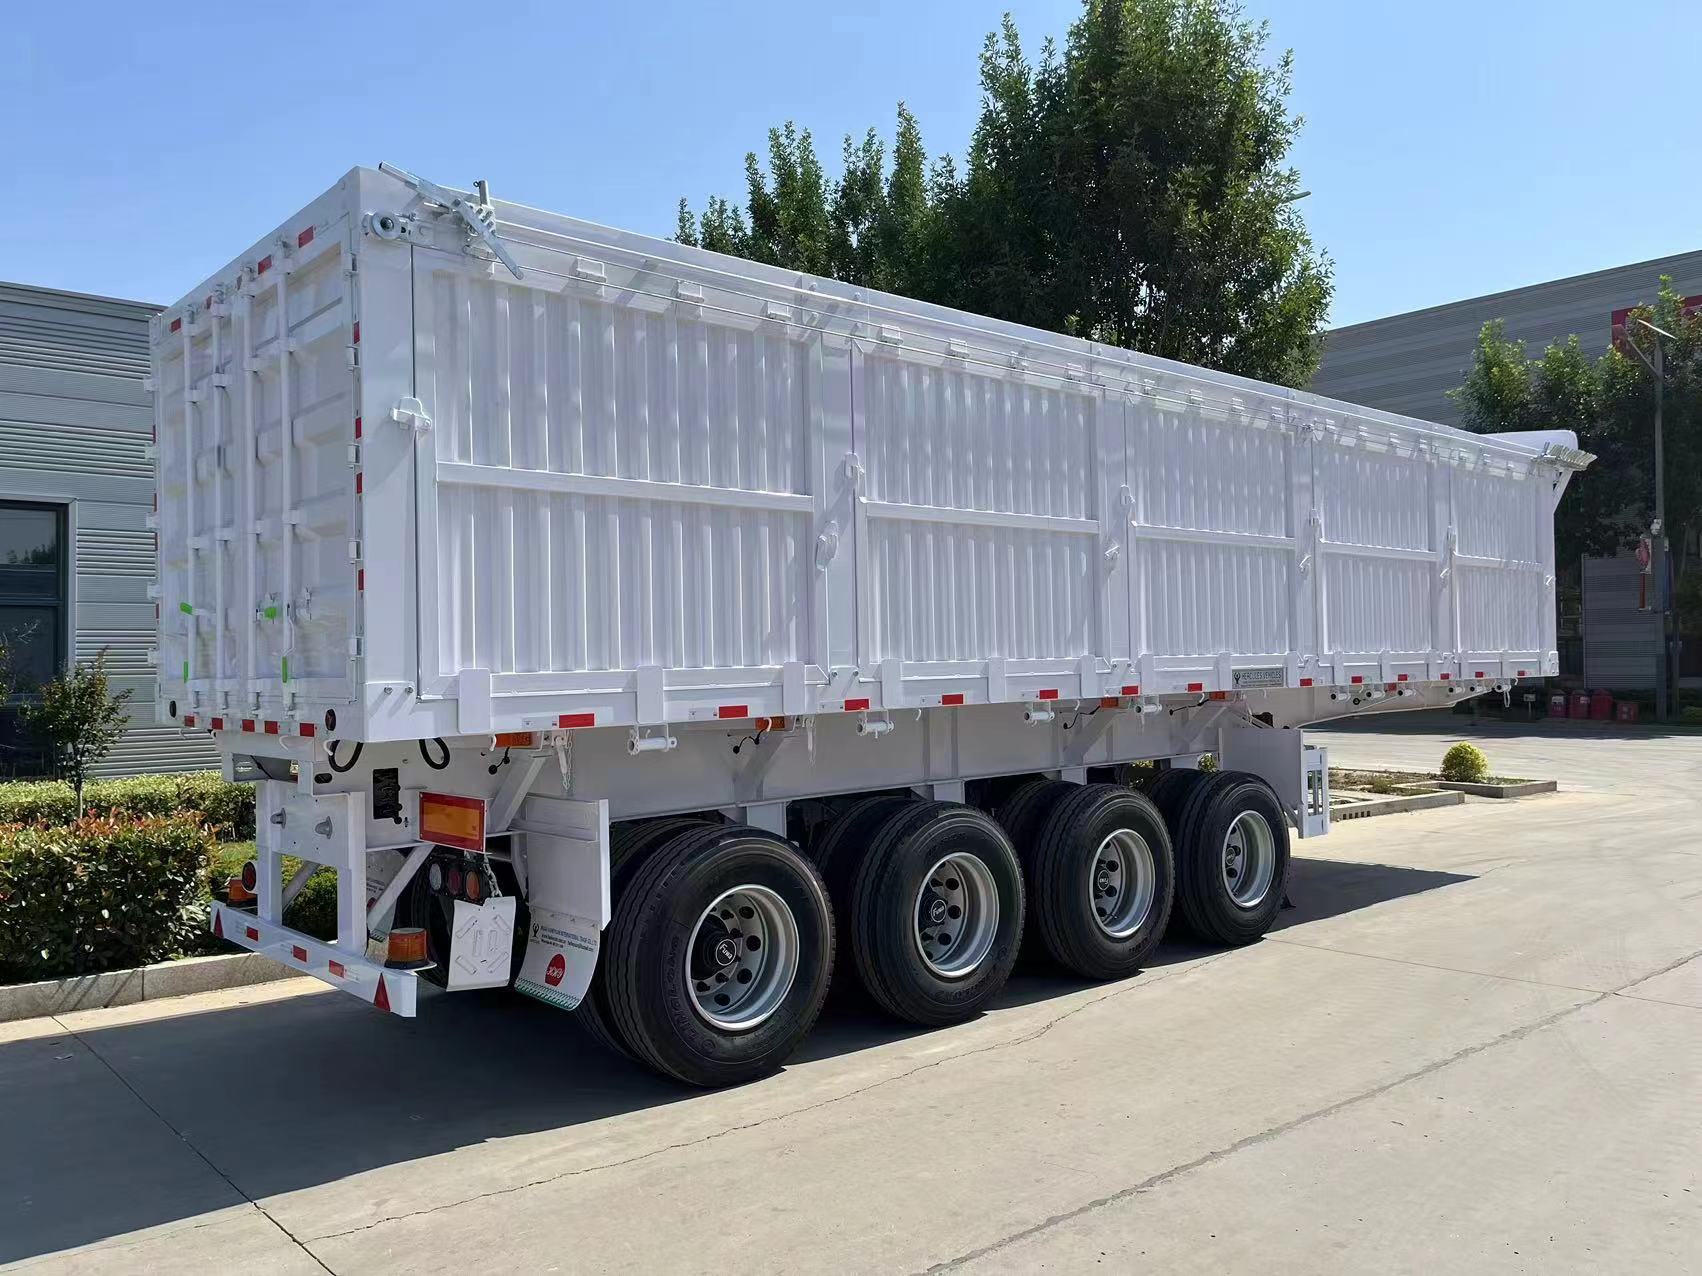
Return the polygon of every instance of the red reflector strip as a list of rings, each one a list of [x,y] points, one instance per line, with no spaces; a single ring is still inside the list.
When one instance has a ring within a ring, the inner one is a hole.
[[[1444,672],[1439,675],[1439,679],[1443,681],[1447,681],[1451,680],[1451,674],[1447,672]]]
[[[569,728],[590,727],[595,724],[595,713],[590,713],[561,714],[558,719],[558,727],[564,729]]]
[[[1140,690],[1138,684],[1123,685],[1121,689],[1121,695],[1130,696],[1138,695]]]
[[[1409,675],[1405,673],[1401,673],[1397,675],[1397,682],[1403,682],[1408,681]]]
[[[245,935],[248,940],[252,942],[258,942],[260,937],[258,930],[255,927],[249,926],[245,928]]]
[[[181,330],[183,320],[179,317],[173,319],[169,327],[170,333],[175,333]]]
[[[717,716],[722,719],[740,719],[750,716],[748,705],[723,705],[717,709]]]
[[[362,418],[357,416],[354,423],[354,437],[358,439],[362,437]]]
[[[241,725],[241,730],[245,732],[252,732],[256,730],[256,725],[255,720],[249,719],[243,719]]]
[[[223,730],[225,725],[225,721],[223,717],[215,716],[210,721],[210,730]]]
[[[1516,676],[1522,678],[1527,676],[1527,671],[1522,669],[1518,670]]]
[[[865,711],[869,709],[870,705],[870,698],[854,698],[845,700],[844,705],[844,711]]]
[[[354,487],[355,492],[358,496],[363,493],[364,486],[363,481],[363,475],[360,471],[355,474]]]
[[[346,969],[343,963],[333,960],[328,963],[329,972],[340,979],[346,977]]]
[[[1302,688],[1314,686],[1314,680],[1309,677],[1304,677],[1299,680],[1299,684]]]
[[[279,722],[269,720],[264,723],[264,733],[270,735],[278,735],[280,732]]]
[[[1205,689],[1203,683],[1197,682],[1187,684],[1187,691],[1192,692],[1201,692]]]
[[[308,959],[308,954],[306,949],[299,945],[292,945],[292,956],[297,960],[301,962],[306,963]]]
[[[1036,698],[1043,701],[1057,699],[1059,695],[1058,689],[1041,689],[1036,694]]]
[[[388,1012],[391,1008],[384,977],[380,975],[373,1003],[374,1008]]]
[[[1364,684],[1364,677],[1360,675],[1354,675],[1350,677],[1350,683],[1354,685]]]
[[[310,226],[299,232],[297,241],[298,247],[304,247],[313,242],[315,231],[314,227]]]
[[[360,342],[360,324],[357,320],[352,327],[352,343],[358,345]]]
[[[965,702],[965,697],[964,693],[946,693],[941,696],[941,702],[942,706],[962,706]]]
[[[184,715],[182,722],[185,727],[193,727],[196,723],[196,719],[194,715]]]
[[[256,274],[263,274],[271,268],[273,264],[273,258],[269,255],[264,257],[257,263],[256,270]]]
[[[315,737],[317,728],[315,723],[307,722],[299,723],[299,732],[301,736],[310,738]]]
[[[364,569],[358,569],[357,574],[357,591],[364,592]]]

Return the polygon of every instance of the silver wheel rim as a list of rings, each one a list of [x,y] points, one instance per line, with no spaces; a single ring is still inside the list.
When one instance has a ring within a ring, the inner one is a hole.
[[[969,853],[956,853],[940,859],[925,876],[915,899],[914,930],[917,948],[929,970],[941,978],[956,979],[969,975],[980,966],[994,946],[1000,915],[999,893],[992,871],[984,861]]]
[[[1126,939],[1140,930],[1149,916],[1156,893],[1156,866],[1150,846],[1138,833],[1128,829],[1119,829],[1110,834],[1100,845],[1090,866],[1086,887],[1097,925],[1102,932],[1113,939]]]
[[[1276,857],[1275,840],[1270,826],[1263,816],[1253,811],[1245,811],[1236,818],[1225,837],[1222,858],[1222,870],[1225,887],[1235,903],[1243,907],[1253,907],[1260,903],[1270,890],[1274,876]]]
[[[712,1026],[726,1032],[747,1032],[767,1021],[783,1003],[797,975],[801,948],[797,923],[788,905],[773,889],[748,883],[722,893],[699,917],[687,947],[684,970],[688,994],[697,1013]]]

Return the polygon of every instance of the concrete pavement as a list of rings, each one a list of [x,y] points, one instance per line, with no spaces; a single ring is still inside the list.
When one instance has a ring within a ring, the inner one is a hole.
[[[1295,908],[1266,942],[1235,953],[1169,946],[1140,978],[1096,987],[1025,973],[985,1018],[947,1031],[915,1032],[848,1011],[831,1012],[785,1073],[736,1092],[689,1094],[599,1055],[548,1007],[457,996],[405,1024],[301,981],[0,1027],[0,1260],[49,1271],[380,1271],[478,1266],[498,1270],[1062,1270],[1143,1265],[1159,1270],[1691,1270],[1702,1243],[1702,737],[1530,735],[1471,728],[1498,773],[1560,777],[1562,794],[1346,823],[1321,842],[1296,845]],[[1388,720],[1388,732],[1317,733],[1338,765],[1433,765],[1466,723]]]

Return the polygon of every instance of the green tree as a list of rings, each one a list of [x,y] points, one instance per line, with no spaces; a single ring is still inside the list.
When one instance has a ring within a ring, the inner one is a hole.
[[[928,162],[917,121],[901,103],[890,157],[873,129],[859,142],[845,138],[840,176],[824,177],[809,133],[790,122],[770,133],[766,168],[748,154],[744,207],[711,197],[699,218],[682,199],[677,234],[682,242],[1277,382],[1304,385],[1317,365],[1319,332],[1331,294],[1330,264],[1314,247],[1296,210],[1300,179],[1286,158],[1302,121],[1288,112],[1292,58],[1266,59],[1268,28],[1244,20],[1232,0],[1086,0],[1061,53],[1049,40],[1031,61],[1009,16],[983,42],[980,65],[982,108],[962,169],[947,155]]]
[[[1647,530],[1653,515],[1653,376],[1637,357],[1616,345],[1592,360],[1574,336],[1549,346],[1537,360],[1529,357],[1523,343],[1508,339],[1501,320],[1485,324],[1463,384],[1453,392],[1468,428],[1481,432],[1569,428],[1598,460],[1569,486],[1556,517],[1557,557],[1568,568],[1583,554],[1609,554],[1628,546]],[[1698,536],[1702,531],[1702,314],[1686,313],[1681,298],[1663,276],[1654,301],[1631,312],[1673,335],[1663,343],[1666,369],[1664,400],[1665,496],[1680,612],[1695,616],[1685,600],[1693,595]],[[1653,335],[1633,324],[1632,334],[1647,351]]]
[[[75,791],[79,819],[84,813],[84,790],[91,768],[108,754],[125,729],[128,717],[125,707],[132,694],[129,690],[113,695],[106,670],[106,652],[100,652],[92,663],[80,663],[40,687],[38,699],[24,707],[26,722],[50,752],[60,773],[70,781]]]

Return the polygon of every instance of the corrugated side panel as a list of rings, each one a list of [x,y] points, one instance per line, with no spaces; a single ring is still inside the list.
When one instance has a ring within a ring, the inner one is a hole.
[[[435,348],[419,369],[422,397],[432,405],[437,460],[438,672],[485,669],[497,676],[582,673],[652,665],[688,669],[765,667],[806,659],[809,635],[807,435],[810,375],[806,347],[780,327],[730,324],[724,318],[527,286],[468,271],[462,258],[420,250],[416,288]],[[791,496],[794,508],[765,508],[757,493]],[[547,689],[553,680],[533,678],[527,689]]]
[[[1290,518],[1289,442],[1280,431],[1251,427],[1244,421],[1213,420],[1172,401],[1140,397],[1125,406],[1131,423],[1128,460],[1135,496],[1137,645],[1141,654],[1164,658],[1287,652],[1294,641],[1289,547],[1236,539],[1288,537]]]
[[[867,469],[868,659],[914,661],[1074,658],[1094,649],[1103,594],[1092,509],[1098,479],[1093,436],[1097,400],[1072,389],[1002,378],[951,367],[933,367],[875,354],[856,364],[859,441]],[[1013,515],[1003,527],[959,521],[958,511]],[[1035,519],[1071,520],[1084,526],[1054,530]]]
[[[1433,464],[1428,455],[1384,450],[1320,446],[1312,459],[1322,531],[1330,549],[1322,558],[1327,650],[1336,653],[1439,653],[1448,648],[1436,632],[1436,598],[1440,565],[1435,539]],[[1410,557],[1356,553],[1348,546],[1406,552]]]

